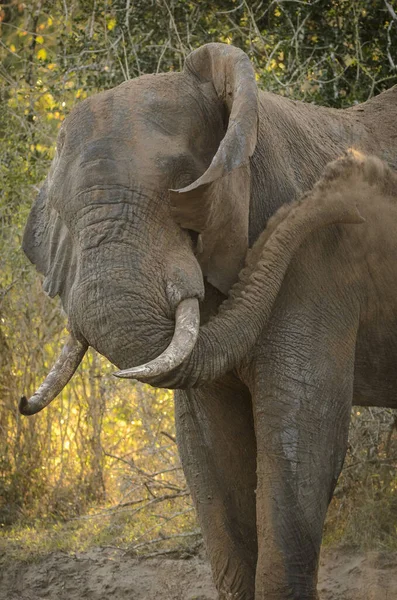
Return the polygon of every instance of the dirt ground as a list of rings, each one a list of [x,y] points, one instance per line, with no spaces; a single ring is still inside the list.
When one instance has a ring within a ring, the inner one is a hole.
[[[13,562],[8,564],[4,560],[0,570],[0,600],[109,600],[216,600],[217,596],[212,583],[208,563],[201,557],[195,557],[185,560],[164,558],[136,559],[117,549],[105,548],[97,548],[77,554],[53,553],[44,559],[34,563]],[[339,550],[323,552],[319,578],[320,600],[397,600],[397,553],[374,553],[360,554]]]

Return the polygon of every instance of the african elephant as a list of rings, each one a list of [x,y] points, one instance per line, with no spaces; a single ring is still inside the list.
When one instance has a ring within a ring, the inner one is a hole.
[[[371,222],[382,223],[374,200],[362,225],[358,190],[368,197],[372,190],[365,160],[349,157],[326,172],[322,181],[295,206],[279,209],[313,188],[327,164],[352,147],[397,166],[397,86],[362,105],[343,110],[327,109],[258,91],[249,58],[240,50],[223,44],[208,44],[188,55],[183,72],[140,77],[79,103],[61,126],[53,165],[29,216],[23,242],[25,253],[45,277],[44,288],[50,296],[59,295],[69,320],[70,337],[48,377],[31,399],[21,398],[20,409],[25,415],[40,411],[63,389],[90,344],[127,375],[161,387],[175,388],[177,437],[183,466],[199,518],[220,599],[257,600],[314,599],[323,522],[344,459],[353,387],[357,403],[393,406],[395,343],[395,309],[392,272],[385,266],[377,276],[372,265],[396,246],[390,234],[387,248],[376,247],[370,257],[350,240],[372,239]]]

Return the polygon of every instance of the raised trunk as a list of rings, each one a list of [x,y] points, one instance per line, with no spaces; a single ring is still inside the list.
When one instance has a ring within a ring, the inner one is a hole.
[[[228,298],[221,306],[217,315],[201,328],[197,342],[190,356],[181,366],[167,374],[155,377],[146,377],[136,369],[134,377],[158,387],[183,388],[195,387],[218,378],[239,364],[253,346],[266,324],[292,258],[305,239],[318,228],[331,224],[344,223],[358,224],[363,222],[356,205],[369,185],[363,180],[361,185],[349,186],[348,175],[355,158],[349,157],[331,164],[322,180],[298,202],[282,208],[272,219],[248,256],[246,265],[240,275],[239,280],[233,287]],[[346,194],[340,194],[341,176],[346,187]]]

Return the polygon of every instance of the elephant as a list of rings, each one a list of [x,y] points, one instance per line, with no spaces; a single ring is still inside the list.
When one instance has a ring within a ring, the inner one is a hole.
[[[396,308],[391,261],[397,243],[387,227],[393,222],[397,159],[397,85],[360,105],[338,110],[296,101],[258,89],[249,56],[232,45],[213,43],[197,48],[186,59],[183,71],[141,76],[78,103],[60,128],[53,164],[28,217],[22,249],[44,277],[43,289],[52,297],[59,295],[68,319],[69,338],[45,381],[31,398],[21,397],[20,412],[33,415],[49,404],[68,382],[90,345],[120,369],[117,374],[175,390],[175,414],[178,446],[184,471],[193,498],[220,600],[314,600],[323,523],[345,456],[351,404],[395,406]]]

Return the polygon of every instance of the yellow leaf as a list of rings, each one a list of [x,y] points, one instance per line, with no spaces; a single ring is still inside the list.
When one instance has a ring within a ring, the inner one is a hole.
[[[113,30],[116,25],[116,19],[114,18],[112,18],[108,21],[107,26],[108,30]]]
[[[41,60],[45,60],[47,56],[47,53],[45,49],[43,48],[41,48],[37,53],[37,58],[39,58]]]
[[[11,44],[10,47],[11,52],[15,52],[16,50],[16,48],[14,44]]]
[[[268,66],[267,67],[267,71],[269,71],[269,72],[276,69],[277,67],[277,63],[275,59],[271,59],[271,60]]]
[[[44,39],[43,36],[39,35],[41,36],[37,36],[36,39],[37,43],[42,44],[44,43]]]
[[[55,63],[51,63],[47,65],[47,67],[49,70],[53,70],[56,66],[56,64]]]
[[[47,21],[47,24],[49,27],[52,26],[53,22],[53,20],[50,16]]]
[[[224,43],[231,44],[232,44],[232,38],[229,36],[221,36],[223,35],[219,36],[219,40]]]
[[[36,104],[39,109],[45,110],[49,109],[53,109],[56,105],[55,101],[51,93],[47,92],[47,93],[43,94],[40,99]]]

